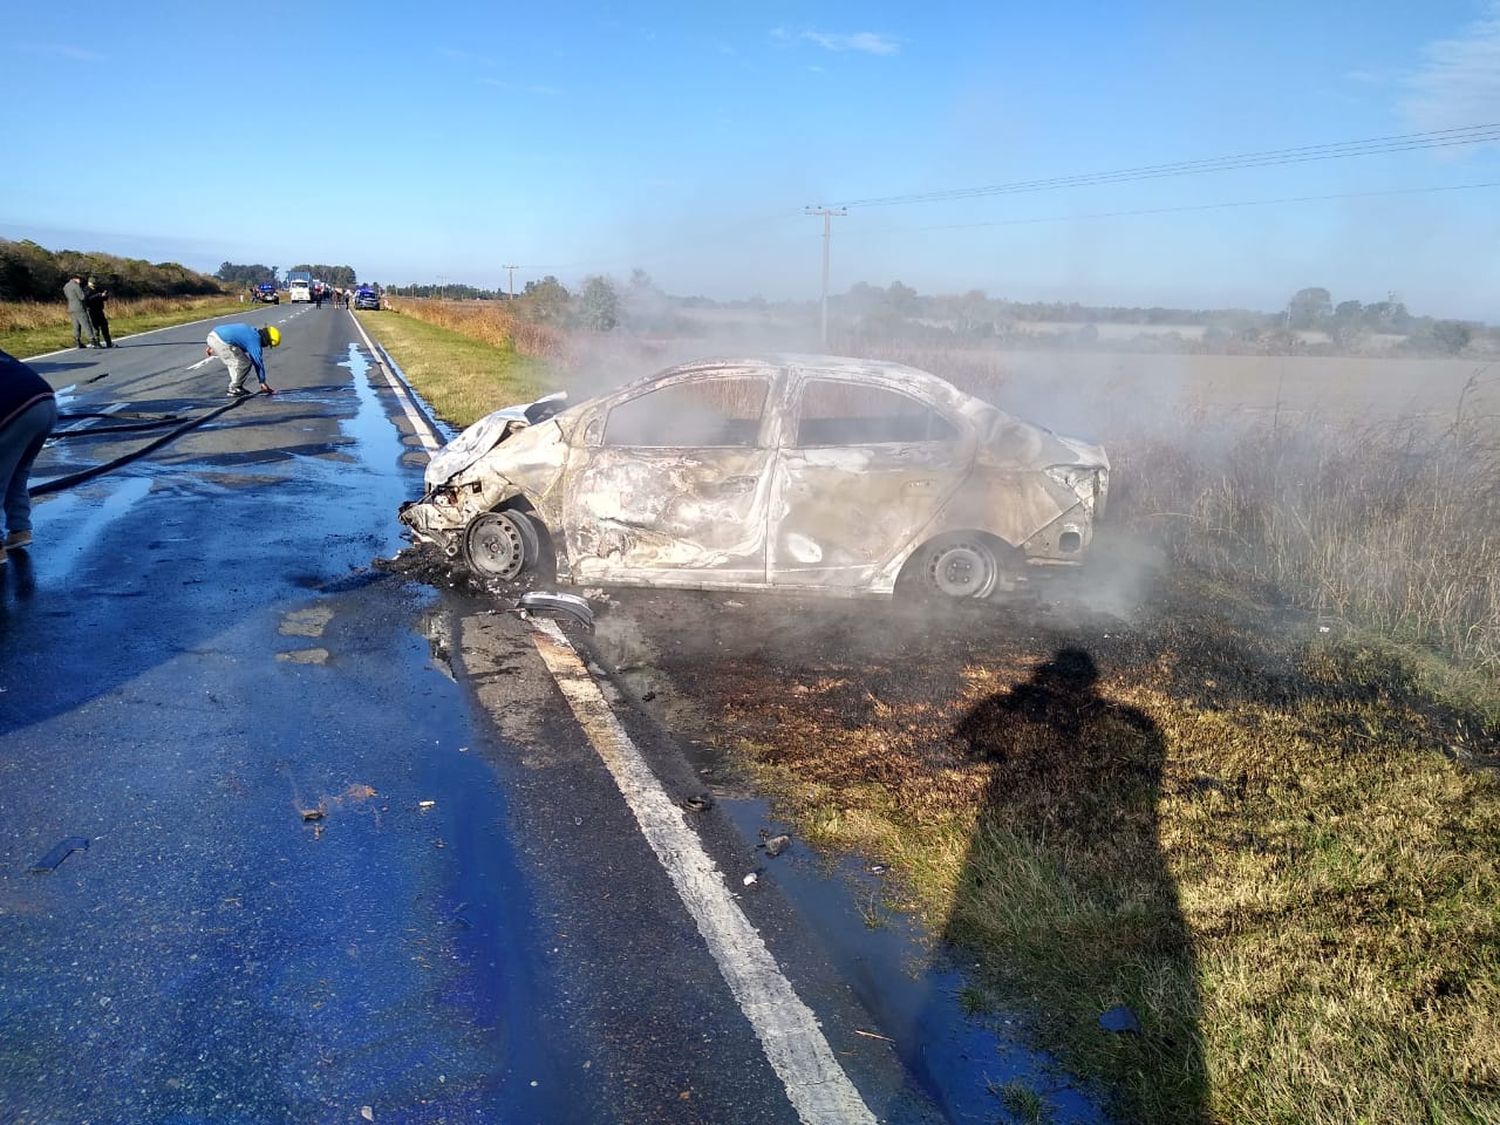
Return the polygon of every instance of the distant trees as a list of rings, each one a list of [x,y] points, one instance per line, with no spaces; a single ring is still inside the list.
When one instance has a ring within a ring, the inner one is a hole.
[[[1463,322],[1449,320],[1433,322],[1431,329],[1432,337],[1440,349],[1450,354],[1457,354],[1467,347],[1472,337],[1472,329]]]
[[[258,264],[238,264],[224,261],[214,275],[219,280],[236,287],[253,287],[263,283],[280,284],[277,267]]]
[[[101,253],[70,250],[51,251],[30,240],[0,240],[0,300],[62,302],[62,287],[71,275],[95,275],[105,280],[116,297],[128,297],[212,295],[224,290],[215,279],[174,262],[155,263]]]
[[[567,288],[554,276],[548,275],[539,281],[533,280],[526,282],[523,293],[518,301],[525,301],[524,311],[533,319],[544,324],[561,325],[567,321],[570,309],[571,295]]]
[[[1333,313],[1332,297],[1328,289],[1319,287],[1312,287],[1299,290],[1292,297],[1288,305],[1288,326],[1293,329],[1321,329]]]
[[[599,275],[586,278],[579,300],[579,322],[585,327],[598,331],[610,331],[619,324],[620,303],[618,294],[609,278]]]
[[[293,271],[307,271],[316,279],[320,279],[332,286],[340,288],[353,288],[357,283],[356,271],[352,267],[344,265],[311,264],[303,263],[289,268]]]

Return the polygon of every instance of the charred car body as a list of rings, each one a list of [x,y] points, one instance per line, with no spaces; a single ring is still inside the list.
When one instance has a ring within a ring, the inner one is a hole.
[[[780,356],[683,364],[569,408],[561,395],[495,412],[462,433],[428,463],[423,498],[402,506],[401,518],[420,539],[437,545],[481,576],[511,580],[529,568],[553,569],[562,581],[706,588],[814,589],[825,592],[890,594],[900,583],[951,597],[985,597],[1025,568],[1082,562],[1107,496],[1109,463],[1102,449],[1023,422],[925,372],[897,364],[824,356]]]

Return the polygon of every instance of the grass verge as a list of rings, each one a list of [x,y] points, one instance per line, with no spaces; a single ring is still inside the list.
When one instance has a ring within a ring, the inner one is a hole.
[[[249,308],[236,298],[214,297],[189,297],[185,298],[153,298],[131,301],[111,301],[109,307],[110,334],[115,338],[240,311]],[[18,357],[31,356],[72,347],[73,333],[65,306],[27,302],[0,302],[0,349]]]
[[[445,421],[462,428],[502,406],[531,400],[548,389],[549,369],[544,360],[524,355],[504,341],[481,340],[395,310],[357,313],[364,328],[396,359],[412,383]]]
[[[697,698],[715,701],[704,738],[740,748],[765,786],[814,843],[877,857],[902,876],[892,903],[916,910],[978,970],[968,1007],[1030,1013],[1037,1039],[1104,1091],[1116,1119],[1143,1122],[1477,1122],[1500,1120],[1500,781],[1493,767],[1500,708],[1493,682],[1469,673],[1459,692],[1397,646],[1280,615],[1201,578],[1183,577],[1163,585],[1130,628],[1114,617],[935,628],[833,607],[772,648],[715,662],[692,659],[666,670]],[[1138,1016],[1139,1033],[1106,1032],[1098,1017],[1120,1004]],[[700,642],[707,651],[734,651],[728,634]]]

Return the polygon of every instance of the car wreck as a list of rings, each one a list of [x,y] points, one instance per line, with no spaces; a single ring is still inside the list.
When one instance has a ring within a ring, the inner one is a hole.
[[[953,598],[985,598],[1035,567],[1075,565],[1085,558],[1108,494],[1109,463],[1103,449],[1022,421],[924,371],[893,363],[827,356],[783,356],[684,363],[572,406],[560,394],[495,412],[471,426],[431,458],[423,497],[403,505],[399,516],[419,540],[435,545],[482,577],[509,580],[536,569],[569,583],[890,594],[900,587]]]

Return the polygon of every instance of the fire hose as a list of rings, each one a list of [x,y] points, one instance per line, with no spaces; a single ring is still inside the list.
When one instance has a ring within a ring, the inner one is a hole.
[[[152,452],[184,434],[241,405],[255,396],[245,396],[231,401],[184,422],[141,447],[111,460],[78,472],[44,482],[29,489],[30,496],[35,497],[61,491],[115,470]],[[96,427],[55,433],[52,437],[79,436],[154,428],[176,420],[176,416],[169,416],[155,422],[131,424],[114,427]],[[79,414],[68,417],[86,417],[95,415]]]

